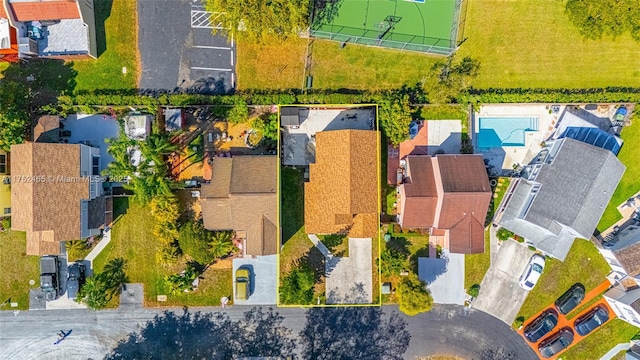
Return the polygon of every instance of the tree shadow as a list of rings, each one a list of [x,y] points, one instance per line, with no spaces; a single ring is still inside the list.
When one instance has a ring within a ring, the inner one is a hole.
[[[105,52],[107,48],[106,41],[106,35],[105,24],[106,20],[110,17],[111,13],[112,6],[113,0],[102,0],[94,2],[95,30],[97,53],[98,57]]]
[[[3,81],[8,82],[13,82],[19,84],[28,90],[28,112],[31,119],[40,114],[43,106],[57,103],[58,96],[70,94],[75,90],[77,71],[73,69],[73,63],[66,63],[62,60],[56,59],[30,59],[28,62],[11,64],[3,73]]]
[[[314,246],[301,258],[299,259],[299,263],[304,264],[310,267],[314,271],[315,275],[315,280],[316,284],[320,283],[324,280],[326,268],[326,260],[323,254]]]
[[[313,24],[309,24],[312,26],[317,25],[319,26],[323,24],[332,24],[333,20],[338,16],[339,10],[342,5],[343,0],[313,0]]]
[[[300,340],[302,347],[302,358],[320,360],[359,359],[402,359],[404,354],[408,347],[411,335],[406,329],[406,323],[395,311],[387,317],[379,307],[338,307],[334,308],[318,308],[310,309],[307,313],[307,324],[300,334]]]
[[[258,307],[244,313],[239,320],[233,322],[227,314],[219,313],[192,313],[185,307],[181,315],[166,310],[162,315],[157,315],[144,326],[139,332],[131,333],[117,345],[104,359],[112,359],[132,358],[145,359],[225,359],[249,357],[267,357],[282,358],[293,357],[297,342],[291,338],[291,331],[282,325],[284,318],[270,308],[265,311]]]
[[[281,173],[280,190],[281,203],[282,235],[282,242],[283,244],[304,226],[304,182],[303,171],[297,168],[281,166]]]

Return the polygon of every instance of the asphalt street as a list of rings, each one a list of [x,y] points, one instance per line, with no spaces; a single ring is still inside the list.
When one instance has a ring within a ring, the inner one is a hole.
[[[117,343],[131,332],[138,332],[148,321],[161,314],[166,309],[138,309],[93,311],[89,310],[61,310],[18,312],[0,311],[0,359],[94,359],[103,358]],[[411,335],[409,346],[404,355],[406,359],[435,354],[454,354],[467,359],[479,359],[482,351],[488,348],[501,349],[505,352],[514,354],[517,360],[537,359],[535,355],[520,336],[503,322],[485,313],[473,309],[467,312],[463,307],[454,305],[437,305],[431,312],[412,317],[402,317],[407,323],[406,329]],[[297,334],[302,330],[306,322],[306,310],[294,308],[281,308],[276,310],[284,317],[283,324]],[[223,311],[233,320],[239,319],[250,307],[235,306],[227,309],[213,308],[193,308],[189,311],[217,312]],[[58,345],[54,345],[60,330],[73,330],[72,334]],[[382,308],[386,316],[398,310],[394,307],[386,306]],[[182,313],[182,307],[168,310]]]

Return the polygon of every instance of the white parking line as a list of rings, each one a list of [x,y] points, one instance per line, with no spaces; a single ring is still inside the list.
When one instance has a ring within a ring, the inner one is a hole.
[[[198,67],[191,67],[191,69],[198,70],[205,70],[218,71],[231,72],[234,70],[230,69],[216,68]]]
[[[232,50],[232,48],[228,47],[224,47],[210,46],[206,46],[194,45],[191,47],[196,48],[214,49],[221,50]]]
[[[235,87],[235,73],[232,72],[231,87]]]
[[[234,66],[234,54],[232,50],[230,53],[231,65]]]

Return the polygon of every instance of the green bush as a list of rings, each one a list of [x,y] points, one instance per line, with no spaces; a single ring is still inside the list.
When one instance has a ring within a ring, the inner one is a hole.
[[[214,259],[214,257],[210,251],[210,244],[212,233],[204,228],[201,221],[190,221],[181,226],[178,241],[181,251],[185,254],[190,256],[194,260],[199,263],[205,265],[211,263]]]
[[[518,329],[523,325],[524,321],[525,320],[523,316],[521,316],[516,318],[513,324],[513,328]]]
[[[475,298],[478,297],[480,289],[480,285],[478,284],[473,284],[468,291],[468,294],[473,297]]]
[[[496,233],[496,237],[500,240],[504,241],[509,239],[510,238],[514,237],[514,233],[510,231],[505,228],[500,228]]]
[[[378,262],[381,272],[383,276],[388,276],[397,275],[403,270],[405,262],[406,257],[400,252],[396,250],[387,247],[382,251],[380,255],[380,259]]]
[[[300,264],[289,272],[291,273],[284,276],[280,288],[280,300],[282,304],[299,305],[311,304],[313,300],[314,294],[315,274],[312,268],[305,264]]]
[[[0,220],[0,224],[2,227],[2,229],[7,230],[11,229],[11,218],[9,217],[5,217]]]
[[[411,275],[404,278],[397,289],[397,293],[400,311],[410,316],[414,316],[421,313],[430,311],[433,305],[433,299],[430,293],[426,288],[426,284],[420,280],[415,275]]]

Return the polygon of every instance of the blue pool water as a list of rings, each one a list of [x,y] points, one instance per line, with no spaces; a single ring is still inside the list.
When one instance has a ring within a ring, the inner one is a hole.
[[[525,132],[538,130],[538,117],[483,117],[479,119],[479,126],[477,146],[480,148],[491,148],[507,146],[521,147],[525,145]]]

